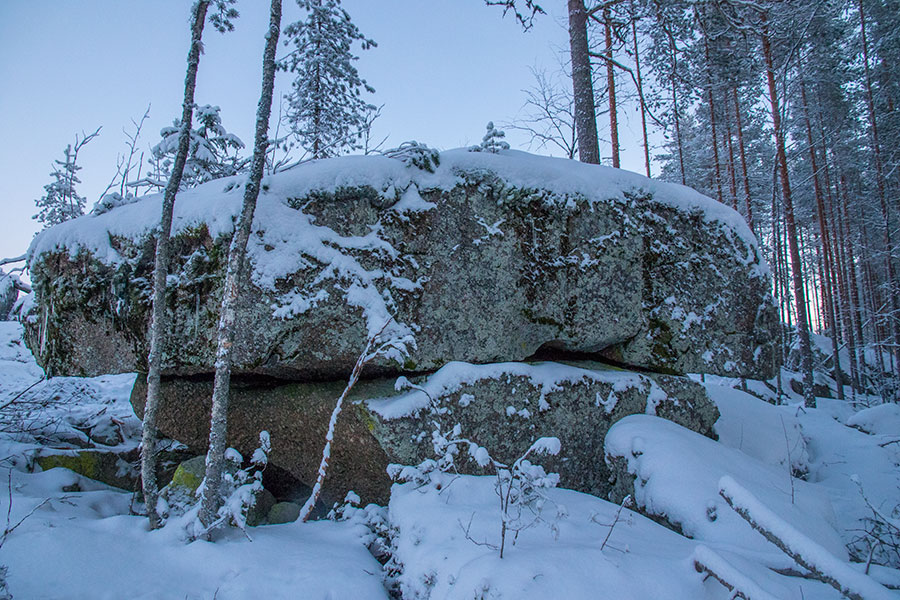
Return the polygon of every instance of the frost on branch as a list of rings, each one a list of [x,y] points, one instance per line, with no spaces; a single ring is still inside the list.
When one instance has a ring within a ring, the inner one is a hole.
[[[388,465],[388,475],[396,481],[411,482],[419,486],[430,486],[437,490],[441,490],[450,484],[456,469],[456,460],[474,460],[481,468],[492,469],[496,476],[495,490],[501,502],[500,545],[495,547],[503,559],[508,536],[513,533],[513,543],[518,532],[543,522],[548,524],[555,537],[558,533],[556,522],[566,515],[565,507],[557,506],[556,519],[550,523],[541,516],[549,499],[545,491],[558,485],[559,477],[558,473],[547,473],[542,466],[532,463],[529,457],[558,454],[561,446],[557,437],[540,437],[511,466],[493,459],[487,449],[468,439],[461,437],[461,427],[458,423],[448,435],[441,432],[439,424],[435,422],[431,437],[436,458],[423,460],[418,466]]]

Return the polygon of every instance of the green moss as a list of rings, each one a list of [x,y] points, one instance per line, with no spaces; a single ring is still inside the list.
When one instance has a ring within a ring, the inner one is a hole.
[[[360,420],[368,430],[369,432],[374,433],[378,425],[375,419],[365,406],[363,402],[355,405],[357,407],[358,415]]]
[[[546,316],[538,316],[530,309],[524,307],[521,311],[522,315],[530,322],[537,324],[551,326],[555,327],[562,331],[564,330],[564,325],[558,321]]]
[[[47,470],[58,467],[67,469],[91,479],[98,479],[100,471],[99,454],[95,452],[80,452],[76,454],[61,454],[38,456],[35,460],[43,470]]]
[[[183,462],[177,468],[172,478],[171,485],[185,488],[193,492],[198,488],[203,479],[205,472],[205,456],[199,456]]]

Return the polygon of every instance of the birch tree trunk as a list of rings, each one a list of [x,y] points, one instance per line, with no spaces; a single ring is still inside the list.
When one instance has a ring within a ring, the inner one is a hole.
[[[160,225],[158,233],[153,281],[152,314],[149,334],[150,348],[148,359],[147,392],[142,430],[141,463],[142,488],[151,528],[159,528],[160,518],[156,509],[159,494],[156,473],[158,459],[157,444],[158,440],[157,421],[160,393],[162,348],[167,327],[165,300],[170,250],[170,239],[175,198],[180,185],[189,149],[197,71],[202,47],[202,36],[209,0],[199,0],[193,7],[191,44],[188,56],[181,123],[177,151],[170,178],[165,189]]]
[[[270,21],[263,58],[262,91],[258,106],[255,135],[254,152],[244,195],[240,220],[231,243],[218,327],[218,345],[216,358],[209,445],[206,463],[206,474],[200,514],[201,523],[208,528],[215,520],[222,500],[220,492],[225,456],[227,433],[227,413],[234,341],[237,317],[236,310],[240,286],[245,274],[246,250],[265,165],[275,72],[275,54],[280,31],[281,11],[281,0],[271,0]]]

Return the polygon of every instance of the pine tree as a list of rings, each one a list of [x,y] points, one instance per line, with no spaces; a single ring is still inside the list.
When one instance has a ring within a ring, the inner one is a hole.
[[[281,14],[281,0],[271,0],[270,21],[263,58],[262,90],[258,106],[253,157],[245,190],[240,218],[230,246],[218,326],[218,338],[209,443],[200,515],[200,519],[208,534],[215,521],[222,502],[221,489],[227,442],[227,416],[234,340],[238,316],[236,312],[238,296],[245,276],[246,250],[266,160],[268,133],[276,68],[275,57],[280,28]]]
[[[248,159],[240,156],[239,151],[244,148],[244,143],[235,135],[228,132],[222,124],[219,107],[212,105],[195,106],[195,114],[199,127],[191,129],[188,154],[184,168],[180,188],[186,189],[214,179],[236,175],[247,166]],[[181,129],[181,120],[175,119],[172,126],[163,128],[160,133],[162,140],[151,149],[152,155],[149,163],[156,168],[149,175],[147,179],[161,185],[169,180],[178,148]]]
[[[488,122],[486,126],[486,132],[480,145],[471,148],[472,151],[480,151],[492,153],[498,153],[502,150],[508,150],[510,147],[508,143],[504,141],[505,135],[504,131],[496,129],[493,122]]]
[[[364,101],[362,92],[374,93],[374,89],[361,78],[353,63],[359,58],[352,53],[352,46],[359,41],[363,51],[376,46],[375,42],[366,38],[352,22],[348,13],[340,5],[340,0],[297,0],[298,4],[306,13],[306,19],[295,22],[285,28],[285,44],[292,47],[291,52],[278,65],[281,70],[297,74],[287,99],[288,108],[285,120],[303,148],[315,159],[338,155],[347,150],[358,149],[368,114],[377,108]]]
[[[56,166],[50,174],[53,179],[51,183],[44,186],[46,194],[34,202],[40,211],[33,218],[43,223],[46,228],[83,215],[87,198],[78,195],[75,185],[81,183],[76,173],[82,168],[77,164],[78,154],[85,145],[99,135],[100,128],[88,135],[82,134],[81,139],[76,135],[75,144],[68,144],[64,152],[64,159],[54,161]]]

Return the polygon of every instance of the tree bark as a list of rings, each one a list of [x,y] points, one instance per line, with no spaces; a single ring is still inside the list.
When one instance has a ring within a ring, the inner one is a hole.
[[[812,357],[804,287],[803,271],[799,250],[788,169],[785,143],[777,94],[772,54],[765,14],[763,15],[761,38],[766,70],[776,144],[776,152],[782,190],[782,197],[785,214],[785,225],[791,266],[793,291],[795,296],[800,353],[804,392],[804,405],[809,408],[815,408],[816,402],[813,387]]]
[[[750,187],[743,134],[743,130],[741,118],[741,108],[738,96],[737,86],[732,88],[736,119],[736,123],[738,138],[739,154],[742,172],[742,177],[744,190],[746,214],[749,228],[755,233]]]
[[[801,78],[800,85],[801,97],[811,165],[817,216],[823,253],[823,279],[826,283],[823,287],[824,301],[827,319],[832,328],[831,334],[832,344],[834,373],[839,399],[844,401],[844,379],[839,356],[839,329],[834,296],[830,293],[833,274],[833,265],[831,261],[831,248],[826,221],[826,217],[823,192],[820,184],[818,164],[809,113],[805,83]]]
[[[143,493],[151,528],[158,528],[161,523],[156,508],[158,500],[158,484],[156,474],[158,459],[157,453],[158,433],[156,424],[159,407],[162,351],[167,325],[165,301],[170,249],[170,240],[175,198],[180,185],[189,149],[197,71],[202,50],[202,36],[209,0],[199,0],[194,6],[191,29],[192,33],[184,91],[183,108],[177,151],[170,178],[165,189],[156,249],[153,283],[152,311],[150,330],[150,349],[148,358],[147,395],[144,414],[141,446],[142,452],[141,470]]]
[[[584,5],[584,0],[568,0],[569,34],[575,114],[575,124],[578,142],[579,161],[587,163],[600,164],[592,75],[587,34],[587,12]]]
[[[889,329],[891,333],[893,349],[892,354],[895,368],[900,376],[900,302],[897,297],[896,281],[892,258],[893,254],[893,246],[885,187],[885,180],[881,155],[876,116],[873,98],[864,7],[864,0],[859,0],[859,10],[861,26],[861,38],[863,50],[866,98],[867,108],[876,172],[876,182],[881,208],[883,224],[883,239],[885,247],[885,267],[887,283],[886,291],[890,308]]]
[[[264,169],[275,74],[275,55],[280,31],[281,11],[281,0],[271,0],[270,19],[263,59],[262,91],[258,106],[253,157],[244,195],[240,220],[231,243],[218,327],[218,341],[209,444],[205,482],[200,514],[200,520],[207,528],[214,522],[222,500],[220,493],[225,456],[227,433],[227,413],[234,342],[237,318],[237,303],[242,280],[245,274],[246,250]]]
[[[603,14],[605,37],[605,50],[607,70],[607,77],[609,108],[610,130],[612,165],[615,168],[620,168],[620,155],[617,118],[617,110],[615,90],[615,82],[612,47],[611,16],[608,8],[603,8]]]
[[[636,27],[636,21],[632,19],[632,30],[634,45],[635,61],[637,81],[637,88],[640,104],[642,130],[644,153],[646,174],[648,178],[651,177],[650,157],[648,136],[646,120],[646,106],[643,91],[643,84],[640,63],[638,37]]]

